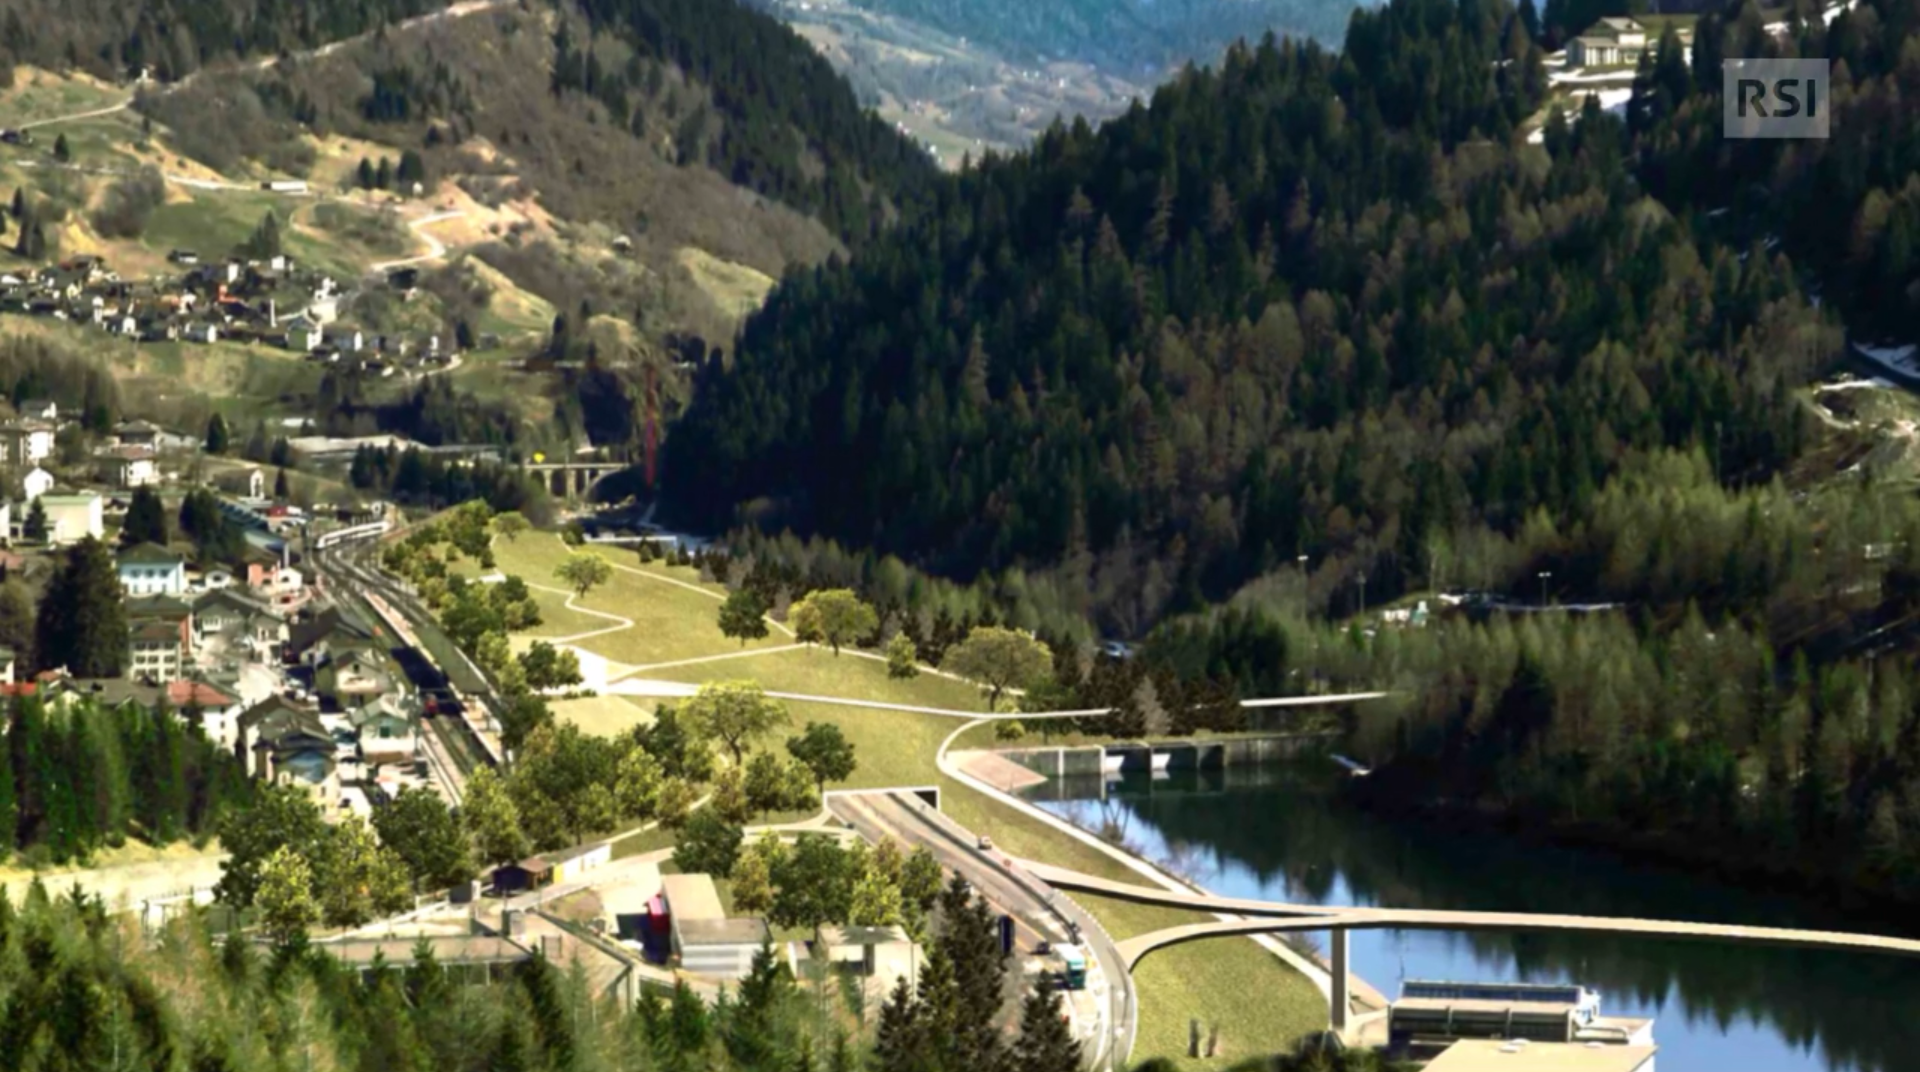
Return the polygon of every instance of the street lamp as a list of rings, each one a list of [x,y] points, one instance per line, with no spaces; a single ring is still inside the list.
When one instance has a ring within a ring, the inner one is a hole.
[[[1548,604],[1547,583],[1552,576],[1552,571],[1540,571],[1537,576],[1541,583],[1542,602],[1541,605],[1544,609]]]
[[[1360,601],[1359,608],[1360,616],[1364,619],[1366,612],[1366,592],[1367,576],[1364,571],[1358,574],[1358,580],[1360,587]]]

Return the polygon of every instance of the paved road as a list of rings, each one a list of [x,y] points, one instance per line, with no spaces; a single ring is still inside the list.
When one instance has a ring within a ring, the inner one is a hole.
[[[944,868],[967,879],[981,896],[1016,919],[1029,949],[1039,939],[1057,943],[1068,940],[1068,923],[1078,928],[1082,945],[1093,959],[1096,970],[1090,972],[1090,989],[1097,987],[1096,1011],[1083,1040],[1092,1068],[1109,1068],[1125,1061],[1125,1040],[1131,1040],[1132,990],[1125,960],[1116,944],[1094,920],[1071,901],[1009,864],[1009,858],[977,849],[975,835],[910,793],[877,792],[868,794],[837,793],[829,798],[829,809],[870,840],[889,837],[908,849],[924,845]]]

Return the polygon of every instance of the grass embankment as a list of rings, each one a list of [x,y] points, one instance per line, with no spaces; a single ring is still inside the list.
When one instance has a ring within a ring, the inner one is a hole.
[[[1326,1022],[1324,1003],[1312,984],[1249,940],[1229,940],[1181,946],[1149,956],[1135,975],[1141,1016],[1133,1059],[1185,1054],[1190,1020],[1221,1028],[1221,1057],[1185,1062],[1189,1067],[1222,1068],[1254,1054],[1278,1051]],[[1108,857],[1028,816],[939,775],[935,760],[940,743],[959,725],[951,718],[823,704],[789,703],[795,727],[814,720],[835,722],[855,745],[859,767],[846,785],[852,788],[940,784],[947,813],[1011,853],[1129,882],[1140,879]],[[624,549],[594,548],[622,568],[583,605],[634,619],[636,628],[586,639],[580,647],[618,662],[640,666],[677,659],[739,655],[741,645],[718,634],[719,585],[700,585],[697,570],[640,563]],[[961,710],[985,709],[977,688],[927,673],[908,680],[891,679],[880,661],[821,648],[752,652],[792,641],[776,632],[738,657],[641,670],[636,677],[693,683],[727,679],[754,679],[770,690]],[[1116,939],[1206,918],[1198,914],[1089,897],[1078,899]],[[530,535],[495,548],[501,569],[545,585],[567,550],[557,539]],[[605,704],[566,713],[590,732],[612,734],[646,720],[657,700],[624,697],[624,709]],[[671,845],[670,835],[652,830],[616,844],[618,855],[632,855]],[[967,737],[984,745],[991,737],[984,728]],[[705,595],[672,584],[668,580],[698,585]]]

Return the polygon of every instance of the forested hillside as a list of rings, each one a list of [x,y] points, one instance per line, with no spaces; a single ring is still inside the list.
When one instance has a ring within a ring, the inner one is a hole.
[[[1189,73],[1101,132],[1059,129],[1029,154],[989,162],[941,189],[939,207],[851,263],[791,279],[745,329],[731,374],[711,374],[667,445],[669,495],[686,517],[711,525],[750,503],[758,517],[885,549],[952,575],[1016,565],[1058,566],[1110,628],[1132,631],[1303,556],[1347,580],[1341,605],[1355,605],[1362,571],[1377,597],[1425,579],[1428,544],[1461,528],[1514,531],[1532,515],[1575,519],[1626,455],[1658,447],[1706,443],[1728,479],[1763,477],[1796,455],[1803,433],[1790,390],[1837,350],[1839,336],[1799,292],[1785,259],[1718,242],[1644,193],[1626,172],[1634,152],[1624,125],[1596,113],[1551,133],[1547,152],[1510,143],[1542,98],[1538,51],[1503,6],[1409,0],[1356,16],[1344,56],[1283,42],[1232,53],[1219,72]]]
[[[1767,35],[1759,9],[1751,4],[1702,17],[1689,55],[1674,41],[1664,41],[1657,57],[1644,64],[1629,115],[1637,140],[1637,173],[1648,190],[1676,211],[1728,212],[1715,218],[1715,233],[1735,243],[1778,241],[1809,280],[1809,288],[1840,305],[1856,334],[1912,342],[1920,321],[1920,55],[1920,5],[1893,0],[1852,4],[1828,24],[1811,17],[1786,40]],[[1725,56],[1827,56],[1832,62],[1831,138],[1819,140],[1729,140],[1721,137],[1721,61]]]

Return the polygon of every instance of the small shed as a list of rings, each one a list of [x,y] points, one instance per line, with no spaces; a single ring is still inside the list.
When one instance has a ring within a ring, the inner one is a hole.
[[[552,884],[554,880],[554,869],[552,864],[542,856],[533,856],[521,861],[496,868],[493,873],[493,884],[496,891],[503,895],[540,889]]]
[[[577,846],[544,855],[554,868],[554,882],[559,883],[578,881],[588,872],[611,862],[611,841]]]

